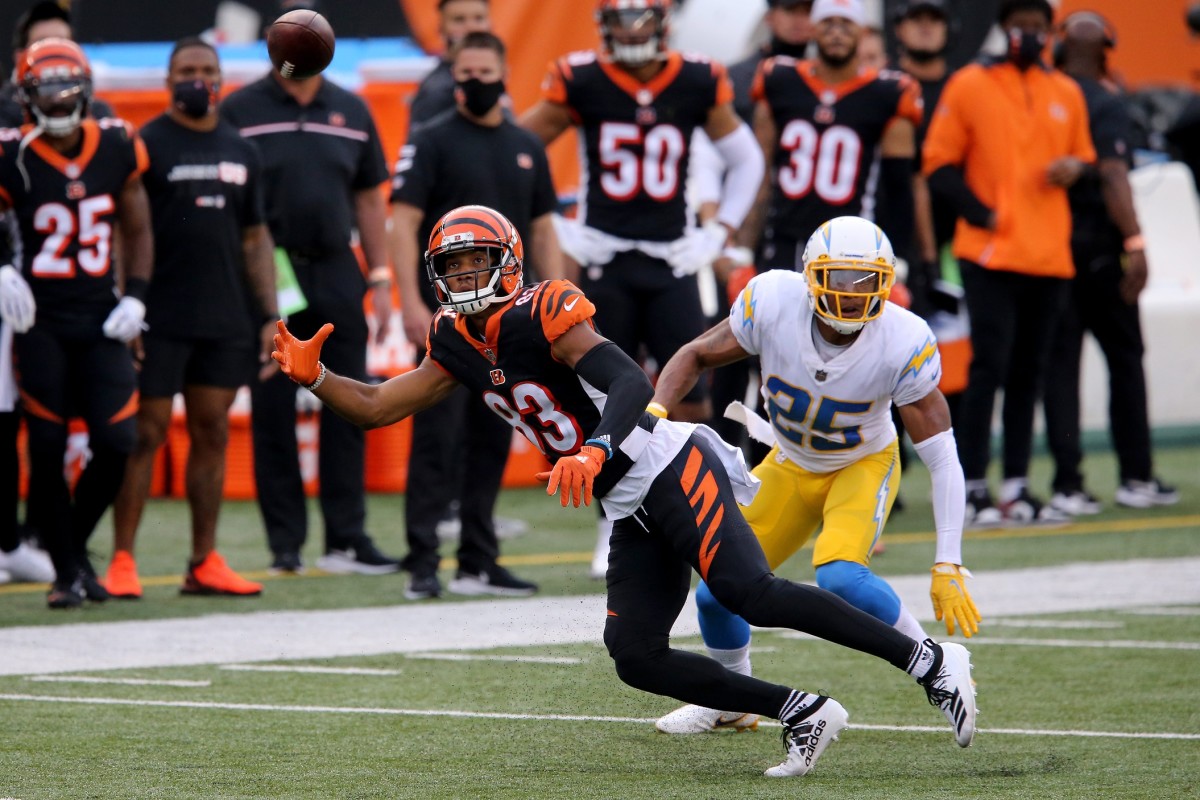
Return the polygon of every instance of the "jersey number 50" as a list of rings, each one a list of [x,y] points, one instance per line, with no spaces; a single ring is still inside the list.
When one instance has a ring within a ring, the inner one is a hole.
[[[790,122],[783,128],[779,144],[780,148],[791,154],[788,163],[779,169],[778,178],[779,186],[786,196],[792,199],[802,198],[815,189],[817,195],[827,203],[838,205],[848,202],[853,195],[859,172],[863,146],[858,134],[847,126],[835,125],[820,133],[808,120],[798,119]]]
[[[618,201],[625,201],[634,197],[641,189],[654,200],[666,201],[676,197],[680,183],[680,164],[685,151],[685,143],[682,131],[671,125],[659,125],[644,132],[637,124],[608,122],[600,125],[599,140],[600,161],[605,170],[600,177],[600,185],[609,197]],[[628,147],[639,145],[644,153],[641,158]]]
[[[32,275],[40,278],[59,279],[75,277],[75,262],[89,275],[100,276],[108,271],[110,263],[112,228],[103,218],[114,210],[113,196],[106,194],[81,200],[78,204],[78,218],[69,206],[58,203],[46,203],[36,210],[33,221],[34,229],[45,236],[42,246],[30,265]],[[65,253],[76,237],[79,245],[74,260]]]

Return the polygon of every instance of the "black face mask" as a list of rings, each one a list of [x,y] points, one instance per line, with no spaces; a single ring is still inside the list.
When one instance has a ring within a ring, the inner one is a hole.
[[[212,107],[213,100],[219,90],[219,84],[209,84],[200,78],[192,81],[186,81],[175,84],[172,90],[172,101],[173,107],[189,117],[199,119],[207,115]]]
[[[769,51],[771,55],[777,55],[788,56],[799,60],[805,58],[808,48],[808,42],[797,44],[787,43],[776,37],[772,37],[769,47]]]
[[[476,78],[472,78],[457,83],[457,87],[462,91],[466,108],[471,114],[477,117],[482,117],[494,108],[505,92],[505,82],[501,80],[489,83]]]
[[[1008,59],[1020,70],[1025,70],[1039,62],[1046,43],[1046,34],[1039,32],[1027,32],[1015,28],[1008,31],[1009,41]]]
[[[907,49],[903,52],[914,62],[920,64],[925,64],[944,57],[945,52],[944,48],[936,51],[925,50]]]

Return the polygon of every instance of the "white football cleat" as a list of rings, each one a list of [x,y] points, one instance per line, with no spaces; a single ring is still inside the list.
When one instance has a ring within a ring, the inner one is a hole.
[[[975,734],[976,706],[975,685],[971,677],[970,653],[964,646],[954,643],[937,644],[927,639],[928,644],[941,650],[940,663],[924,678],[917,681],[924,687],[931,704],[939,707],[952,725],[958,745],[965,748],[971,745]]]
[[[811,770],[825,749],[848,726],[848,712],[837,701],[827,697],[821,697],[810,707],[808,716],[798,721],[783,726],[783,739],[787,752],[787,759],[782,763],[765,771],[764,775],[770,777],[788,777],[805,775]]]
[[[758,715],[738,712],[726,712],[694,705],[686,705],[660,718],[654,725],[659,732],[676,735],[705,733],[720,730],[733,730],[737,732],[757,729],[759,719]]]
[[[55,570],[48,554],[25,542],[21,542],[16,549],[9,553],[0,552],[0,568],[8,573],[12,582],[50,583],[55,580]]]

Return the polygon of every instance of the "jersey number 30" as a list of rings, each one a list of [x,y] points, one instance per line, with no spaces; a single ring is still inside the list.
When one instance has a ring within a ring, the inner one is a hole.
[[[601,125],[599,135],[600,161],[605,170],[600,177],[600,185],[609,197],[618,201],[625,201],[634,197],[641,188],[651,199],[665,201],[675,198],[680,186],[680,166],[686,145],[683,134],[678,128],[670,125],[659,125],[644,132],[637,124],[608,122]],[[641,145],[643,153],[641,158],[630,148]]]
[[[33,259],[31,266],[31,275],[41,278],[58,279],[75,277],[75,263],[89,275],[100,276],[108,271],[110,264],[112,228],[103,218],[114,210],[113,196],[106,194],[81,200],[78,204],[78,218],[70,207],[60,203],[46,203],[36,210],[33,221],[34,229],[45,236],[41,249]],[[74,260],[65,254],[76,237],[78,242],[78,248]]]
[[[799,119],[790,121],[782,130],[779,147],[790,154],[789,162],[779,169],[778,180],[780,188],[789,199],[800,199],[814,190],[821,199],[830,204],[840,205],[849,201],[853,195],[859,172],[863,148],[862,141],[854,130],[845,126],[835,125],[822,132],[806,120]]]

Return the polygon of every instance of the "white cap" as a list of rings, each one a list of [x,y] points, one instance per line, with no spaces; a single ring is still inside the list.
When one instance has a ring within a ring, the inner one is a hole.
[[[811,10],[810,19],[814,24],[829,18],[840,17],[848,20],[857,25],[862,26],[866,24],[866,13],[862,0],[815,0]]]

